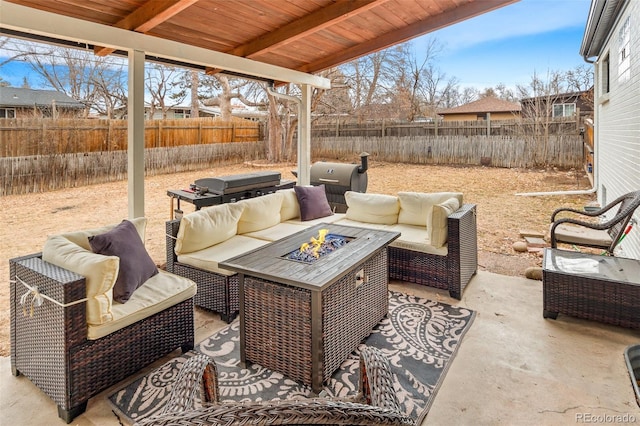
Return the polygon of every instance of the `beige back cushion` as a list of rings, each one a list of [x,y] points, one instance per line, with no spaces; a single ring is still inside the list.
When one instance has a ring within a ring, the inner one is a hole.
[[[391,225],[398,222],[399,203],[397,197],[389,195],[381,194],[362,193],[351,191],[345,192],[345,198],[347,206],[346,218],[355,221],[370,223]]]
[[[177,255],[198,251],[227,240],[236,234],[240,217],[244,209],[244,205],[237,203],[231,203],[209,207],[184,215],[181,220],[179,230],[176,238],[175,251]]]
[[[452,197],[441,203],[433,206],[431,218],[431,226],[427,227],[429,232],[431,245],[437,248],[444,246],[447,241],[448,229],[447,222],[448,216],[459,209],[460,203],[458,198]]]
[[[108,256],[92,253],[87,237],[105,233],[117,225],[113,224],[105,227],[50,236],[44,244],[42,255],[43,260],[79,274],[85,277],[86,285],[86,308],[87,322],[92,325],[99,325],[113,320],[112,307],[112,290],[119,272],[119,258],[115,256]],[[147,219],[143,218],[131,219],[141,237],[144,242]]]
[[[405,192],[399,192],[398,197],[400,205],[400,209],[398,217],[398,223],[420,226],[425,226],[429,228],[433,206],[441,203],[451,198],[457,198],[462,206],[462,193],[447,192],[431,193]]]
[[[281,221],[282,222],[300,217],[300,208],[295,191],[292,187],[288,189],[281,190],[277,192],[283,194],[282,206],[280,211]]]
[[[284,195],[278,192],[244,200],[237,203],[243,205],[244,209],[238,223],[237,233],[240,234],[262,230],[281,223],[281,211]]]

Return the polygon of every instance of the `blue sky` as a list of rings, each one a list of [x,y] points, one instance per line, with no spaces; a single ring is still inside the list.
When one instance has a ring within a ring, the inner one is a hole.
[[[437,59],[437,67],[448,76],[456,77],[461,87],[470,86],[482,89],[502,83],[514,89],[517,84],[527,85],[534,73],[545,75],[550,71],[566,71],[582,65],[587,65],[579,54],[580,47],[591,0],[521,0],[515,3],[412,40],[417,57],[425,39],[434,38],[444,47]],[[0,70],[0,76],[15,86],[21,86],[25,68],[22,63],[4,65]],[[38,86],[37,78],[29,78],[33,88]]]
[[[588,65],[582,58],[579,53],[591,0],[521,0],[515,3],[437,31],[413,41],[416,55],[419,55],[421,39],[430,37],[435,38],[443,45],[443,50],[438,57],[437,66],[449,76],[456,76],[461,86],[471,86],[479,88],[493,87],[501,82],[512,88],[517,84],[527,85],[534,73],[545,75],[550,71],[565,71],[583,65]]]

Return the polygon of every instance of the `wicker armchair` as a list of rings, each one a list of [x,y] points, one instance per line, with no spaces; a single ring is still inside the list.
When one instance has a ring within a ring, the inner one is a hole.
[[[410,282],[449,291],[451,297],[460,300],[465,287],[477,271],[477,258],[478,254],[477,243],[477,231],[476,204],[465,204],[447,218],[447,246],[448,250],[446,256],[416,251],[399,247],[389,246],[388,250],[389,258],[389,278]]]
[[[68,423],[85,411],[88,399],[176,349],[181,348],[183,352],[194,348],[194,310],[192,297],[98,339],[92,340],[87,338],[86,290],[85,277],[42,260],[41,253],[9,259],[10,271],[11,367],[13,376],[24,375],[56,403],[59,417]],[[20,302],[25,290],[23,285],[27,285],[48,299],[32,313]]]
[[[393,374],[390,370],[389,362],[377,348],[363,347],[360,356],[360,392],[358,396],[359,402],[321,398],[300,399],[277,401],[238,403],[219,403],[216,364],[208,357],[202,354],[191,357],[184,365],[178,375],[167,404],[159,414],[139,421],[136,426],[185,425],[305,425],[310,424],[351,425],[415,425],[415,420],[401,413],[398,400],[393,387]],[[194,408],[197,395],[204,402],[200,408]]]
[[[635,211],[640,205],[640,191],[634,191],[621,196],[601,209],[591,212],[578,210],[570,208],[560,208],[554,211],[551,217],[552,226],[550,230],[551,248],[557,248],[557,243],[563,243],[606,250],[608,254],[613,255],[614,249],[622,239]],[[602,218],[603,220],[594,223],[569,217],[557,218],[559,213],[570,213],[585,218]],[[618,206],[616,214],[608,220],[602,215]]]

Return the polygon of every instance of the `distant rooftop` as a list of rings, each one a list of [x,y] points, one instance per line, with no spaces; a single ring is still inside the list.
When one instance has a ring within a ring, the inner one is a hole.
[[[521,106],[519,103],[515,103],[503,100],[493,97],[486,97],[473,102],[471,102],[454,108],[444,109],[437,112],[444,115],[451,114],[478,113],[509,112],[517,112],[521,111]]]
[[[35,106],[40,107],[51,106],[53,102],[60,108],[80,109],[84,108],[84,104],[75,100],[63,93],[53,90],[38,90],[25,88],[5,87],[0,87],[0,107],[27,107],[31,108]]]

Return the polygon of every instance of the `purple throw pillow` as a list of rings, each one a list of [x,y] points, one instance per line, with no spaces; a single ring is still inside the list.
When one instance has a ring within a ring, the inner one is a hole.
[[[128,301],[134,291],[150,278],[158,273],[157,267],[147,252],[134,224],[128,220],[124,220],[108,232],[90,237],[89,242],[94,253],[119,257],[119,272],[113,290],[113,299],[121,303]]]
[[[320,218],[332,215],[333,213],[326,197],[325,185],[323,184],[318,186],[295,186],[294,188],[300,208],[301,220],[304,221]]]

